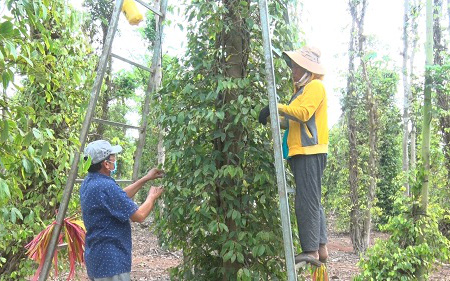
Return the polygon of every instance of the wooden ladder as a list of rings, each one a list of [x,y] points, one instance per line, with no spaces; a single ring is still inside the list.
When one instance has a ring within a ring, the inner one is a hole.
[[[78,164],[80,160],[80,155],[85,146],[90,125],[94,122],[125,128],[135,129],[139,131],[139,137],[137,147],[134,158],[133,175],[131,180],[117,180],[117,182],[130,183],[136,181],[138,176],[140,162],[143,152],[145,141],[148,121],[147,118],[150,108],[150,102],[153,94],[160,86],[160,82],[156,74],[160,71],[161,63],[161,53],[163,22],[167,8],[167,0],[161,0],[159,10],[152,7],[141,0],[134,0],[137,2],[154,13],[155,13],[157,25],[156,36],[151,67],[149,68],[115,54],[111,52],[113,40],[116,33],[121,12],[124,0],[116,0],[113,12],[110,20],[107,34],[102,52],[97,69],[95,79],[91,93],[89,102],[79,138],[80,144],[80,150],[75,152],[59,208],[56,221],[50,242],[49,243],[42,270],[39,277],[39,281],[45,281],[48,277],[54,252],[57,245],[58,239],[75,182],[81,182],[83,179],[77,179],[78,169]],[[147,85],[142,113],[141,125],[139,127],[111,121],[94,118],[95,110],[103,81],[107,67],[107,62],[110,57],[121,60],[139,68],[150,72],[150,77]]]

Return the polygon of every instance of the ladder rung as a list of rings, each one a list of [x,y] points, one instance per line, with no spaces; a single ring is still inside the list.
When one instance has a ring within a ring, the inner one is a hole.
[[[304,268],[306,266],[306,262],[302,261],[302,262],[295,264],[295,268],[297,272],[300,268]]]
[[[136,0],[136,2],[140,3],[143,6],[150,10],[156,14],[157,14],[162,17],[163,17],[163,14],[161,12],[150,6],[146,3],[140,0]]]
[[[272,47],[272,53],[275,54],[276,57],[282,57],[282,53],[281,50],[278,49],[273,46]]]
[[[134,62],[125,58],[122,57],[113,53],[111,53],[111,57],[113,57],[123,61],[140,68],[148,71],[151,72],[151,69],[150,68]]]
[[[118,179],[114,181],[118,182],[116,183],[132,183],[135,181],[131,180]]]
[[[133,183],[133,180],[132,180],[116,179],[115,182],[118,183]],[[84,179],[76,179],[75,181],[76,183],[80,183],[83,182]]]
[[[99,123],[110,125],[122,127],[126,128],[135,129],[139,130],[141,128],[139,127],[122,123],[110,121],[96,118],[93,118],[93,121]]]
[[[285,190],[288,192],[286,193],[291,194],[295,194],[295,189],[291,188],[289,188]]]

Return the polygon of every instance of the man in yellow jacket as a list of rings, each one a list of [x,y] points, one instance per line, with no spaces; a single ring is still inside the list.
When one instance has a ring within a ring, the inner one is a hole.
[[[296,186],[295,208],[300,240],[303,252],[296,257],[296,262],[305,261],[318,265],[317,261],[326,262],[328,255],[327,246],[327,234],[325,217],[321,201],[321,180],[326,164],[328,145],[327,96],[325,88],[322,82],[325,71],[319,60],[321,52],[315,48],[305,47],[299,50],[283,52],[283,54],[292,71],[295,93],[288,105],[278,104],[278,109],[281,115],[282,127],[287,128],[283,142],[283,153],[288,161],[295,178]],[[260,112],[259,121],[265,124],[269,115],[268,106]]]

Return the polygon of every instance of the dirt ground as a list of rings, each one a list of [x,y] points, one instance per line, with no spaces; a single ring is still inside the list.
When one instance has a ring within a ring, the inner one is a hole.
[[[181,261],[181,254],[178,252],[171,252],[161,249],[158,245],[156,236],[149,230],[148,224],[144,223],[143,225],[132,223],[133,255],[133,262],[131,276],[133,281],[166,281],[170,280],[168,270],[169,269],[178,265]],[[344,280],[351,280],[359,271],[357,264],[359,257],[352,252],[352,246],[349,236],[345,234],[331,232],[329,235],[329,242],[328,247],[330,256],[328,260],[328,267],[329,277],[331,281]],[[450,264],[440,265],[435,271],[429,279],[435,281],[450,281]],[[78,271],[76,280],[88,281],[88,279],[84,268]],[[375,232],[372,236],[371,242],[377,239],[386,239],[388,235]],[[66,280],[66,274],[61,274],[57,280]]]

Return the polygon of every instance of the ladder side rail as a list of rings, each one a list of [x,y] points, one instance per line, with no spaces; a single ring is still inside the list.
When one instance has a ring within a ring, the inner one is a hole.
[[[122,127],[128,129],[134,129],[138,130],[141,128],[139,127],[123,123],[112,121],[102,119],[94,118],[93,117],[92,121],[95,122],[108,125],[119,127]]]
[[[142,117],[141,128],[139,132],[139,138],[137,147],[135,153],[132,178],[134,182],[137,180],[139,173],[139,169],[144,147],[147,131],[148,120],[148,116],[150,109],[150,102],[152,98],[153,93],[159,89],[161,82],[157,74],[160,70],[161,66],[161,53],[162,43],[163,25],[164,17],[160,17],[156,19],[158,26],[159,31],[157,33],[156,43],[154,47],[153,54],[150,76],[146,92],[143,109],[142,110]],[[160,9],[164,15],[166,14],[167,4],[167,0],[162,0],[160,4]]]
[[[262,30],[266,77],[268,90],[271,127],[274,144],[273,143],[274,150],[275,164],[278,190],[278,194],[280,199],[280,207],[282,227],[283,239],[287,271],[288,281],[297,281],[297,275],[295,267],[295,263],[289,208],[284,165],[282,155],[281,137],[279,123],[279,119],[276,96],[275,77],[274,72],[272,52],[269,29],[268,6],[266,0],[260,0],[259,3],[261,24]]]
[[[57,246],[58,239],[69,202],[78,170],[78,163],[80,159],[80,152],[84,147],[89,129],[101,88],[107,65],[107,60],[110,53],[112,44],[118,23],[122,5],[124,0],[116,0],[116,2],[109,26],[104,48],[100,58],[96,77],[93,86],[88,107],[80,135],[80,150],[75,151],[72,164],[60,204],[55,225],[52,234],[47,250],[42,270],[39,277],[39,281],[43,281],[47,280],[49,273],[55,249]]]
[[[128,183],[130,184],[134,182],[132,180],[124,179],[115,179],[115,182],[118,183]],[[84,179],[76,179],[75,181],[76,183],[80,183],[83,182]]]

